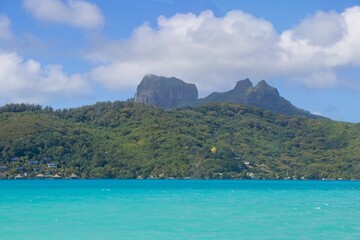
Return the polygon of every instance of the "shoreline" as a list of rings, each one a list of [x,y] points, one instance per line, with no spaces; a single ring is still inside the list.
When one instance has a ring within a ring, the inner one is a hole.
[[[360,179],[269,179],[271,178],[265,179],[257,179],[235,178],[181,178],[148,178],[144,179],[130,178],[17,178],[19,179],[13,178],[1,178],[0,181],[50,181],[73,180],[77,181],[88,180],[105,180],[103,181],[112,180],[116,180],[123,181],[121,180],[130,181],[284,181],[291,182],[312,181],[316,181],[323,182],[327,181],[329,182],[334,181],[341,182],[352,181],[357,182],[355,181],[360,181]]]

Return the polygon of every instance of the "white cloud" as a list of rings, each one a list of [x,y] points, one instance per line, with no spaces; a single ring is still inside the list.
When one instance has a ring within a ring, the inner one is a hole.
[[[84,77],[78,74],[69,75],[64,72],[61,65],[49,65],[43,66],[38,62],[31,59],[25,60],[20,56],[13,52],[0,51],[0,79],[0,96],[4,102],[20,102],[43,103],[49,103],[51,100],[56,99],[76,98],[77,93],[78,95],[85,94],[90,91],[90,87]]]
[[[171,76],[176,76],[190,82],[195,82],[201,90],[212,90],[223,86],[223,79],[233,80],[252,75],[258,75],[258,67],[256,63],[260,61],[269,61],[274,57],[269,50],[273,48],[277,48],[276,44],[278,37],[273,27],[270,23],[239,11],[230,12],[223,18],[216,18],[211,11],[205,11],[198,16],[191,14],[178,14],[171,18],[159,17],[157,29],[153,29],[145,24],[136,29],[130,39],[108,44],[99,51],[95,51],[90,54],[90,58],[109,63],[94,69],[94,78],[102,82],[109,87],[120,88],[126,86],[136,86],[144,74],[149,73]],[[240,69],[245,67],[249,71],[238,74]]]
[[[315,70],[313,73],[309,73],[305,75],[298,78],[294,77],[292,79],[302,83],[303,84],[310,87],[315,88],[320,88],[336,86],[336,85],[340,84],[340,82],[337,78],[336,74],[332,71],[328,70],[328,71]]]
[[[101,27],[104,23],[104,18],[100,9],[95,5],[84,0],[70,0],[66,1],[58,0],[23,0],[23,7],[36,18],[43,21],[47,21],[61,23],[70,25],[76,27],[87,29],[97,28]]]
[[[346,33],[346,24],[344,16],[341,15],[335,12],[323,13],[325,12],[317,12],[314,16],[306,17],[293,31],[293,36],[298,39],[301,39],[307,41],[311,44],[325,47],[330,46],[336,43],[342,39]]]
[[[342,84],[342,80],[337,77],[336,68],[348,65],[360,66],[360,7],[351,7],[342,13],[330,12],[320,12],[306,18],[296,26],[281,33],[276,32],[271,23],[240,11],[231,11],[223,17],[217,17],[210,11],[205,11],[198,15],[190,13],[186,14],[178,14],[168,18],[160,16],[157,22],[157,26],[153,28],[147,24],[137,27],[129,39],[103,43],[94,47],[93,51],[87,54],[86,58],[102,63],[92,73],[94,79],[101,82],[109,88],[135,87],[146,73],[151,73],[168,76],[176,76],[186,81],[196,83],[202,95],[214,90],[225,90],[234,85],[235,81],[248,77],[257,80],[264,79],[287,78],[301,83],[310,87],[322,88]]]
[[[318,111],[314,110],[316,111],[312,111],[311,114],[320,116],[324,116],[322,112]]]
[[[3,40],[7,41],[8,40],[12,40],[14,37],[11,28],[11,24],[10,20],[7,16],[3,15],[0,15],[0,41]]]

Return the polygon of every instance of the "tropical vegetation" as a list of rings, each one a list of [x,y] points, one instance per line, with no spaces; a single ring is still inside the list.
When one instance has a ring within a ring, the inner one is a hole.
[[[72,109],[53,110],[52,108],[26,104],[9,104],[0,108],[0,178],[50,176],[57,174],[64,178],[74,174],[82,178],[220,178],[301,179],[360,179],[360,124],[331,121],[327,119],[310,119],[302,117],[277,115],[269,111],[237,104],[217,103],[171,110],[166,110],[129,101],[104,102]]]

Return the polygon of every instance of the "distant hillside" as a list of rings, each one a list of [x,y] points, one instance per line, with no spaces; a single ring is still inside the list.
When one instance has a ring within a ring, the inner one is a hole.
[[[360,125],[327,120],[290,116],[280,116],[268,111],[242,105],[225,103],[208,104],[192,108],[165,110],[146,105],[129,102],[107,102],[78,108],[53,111],[50,107],[42,110],[39,106],[11,104],[0,108],[0,178],[24,177],[29,178],[55,176],[68,177],[74,174],[83,178],[257,178],[278,179],[289,178],[320,179],[325,178],[360,179]]]
[[[246,79],[238,82],[235,87],[235,88],[227,92],[221,93],[215,92],[202,99],[197,99],[198,95],[197,89],[194,84],[189,84],[177,78],[169,78],[153,75],[146,75],[141,82],[137,89],[135,100],[136,103],[142,103],[167,109],[177,108],[181,107],[192,106],[209,103],[236,103],[260,108],[272,111],[278,114],[301,116],[309,118],[322,118],[319,116],[313,115],[309,112],[295,107],[288,101],[279,95],[279,93],[277,89],[268,85],[264,80],[261,81],[254,87],[250,80]]]

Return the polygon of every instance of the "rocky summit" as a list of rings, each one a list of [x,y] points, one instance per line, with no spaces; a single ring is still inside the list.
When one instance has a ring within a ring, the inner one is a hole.
[[[198,93],[197,88],[195,84],[188,84],[181,80],[174,77],[169,78],[150,74],[145,75],[138,87],[135,97],[135,103],[142,103],[164,108],[174,108],[191,105],[196,101],[198,97]]]
[[[219,93],[216,92],[209,95],[209,96],[199,100],[200,103],[223,102],[233,103],[237,103],[249,106],[252,106],[272,111],[279,114],[288,115],[294,115],[307,117],[312,118],[317,118],[318,116],[313,115],[309,112],[298,108],[292,105],[289,101],[282,97],[280,95],[277,89],[268,85],[266,81],[262,80],[254,87],[252,83],[249,79],[245,79],[237,82],[236,86],[231,90],[227,92]]]

